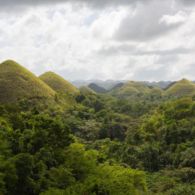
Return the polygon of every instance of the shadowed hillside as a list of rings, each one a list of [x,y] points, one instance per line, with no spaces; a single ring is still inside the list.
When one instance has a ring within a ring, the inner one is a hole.
[[[8,60],[0,64],[0,101],[1,103],[14,102],[18,100],[26,98],[45,97],[51,97],[55,95],[55,92],[48,86],[38,78],[32,73],[17,63],[11,60]]]
[[[89,88],[98,93],[105,93],[108,91],[102,87],[101,87],[94,83],[92,83],[88,85]]]

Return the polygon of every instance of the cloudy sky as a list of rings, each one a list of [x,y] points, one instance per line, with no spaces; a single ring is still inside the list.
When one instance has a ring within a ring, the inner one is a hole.
[[[58,73],[68,80],[91,79],[114,79],[145,80],[153,81],[164,80],[177,80],[185,77],[195,81],[195,0],[5,0],[0,0],[0,60],[13,59],[32,71],[37,75],[50,70]]]

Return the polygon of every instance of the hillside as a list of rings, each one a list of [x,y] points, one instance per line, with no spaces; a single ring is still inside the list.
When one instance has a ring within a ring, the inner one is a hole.
[[[79,89],[81,93],[81,94],[86,95],[96,94],[97,93],[88,87],[84,86],[80,87]]]
[[[93,83],[107,90],[110,90],[115,86],[120,83],[124,83],[128,81],[122,80],[95,80],[91,79],[93,80],[77,80],[73,81],[73,84],[79,88],[79,87],[91,85],[89,84]]]
[[[88,85],[88,87],[97,93],[105,93],[108,91],[102,87],[101,87],[94,83],[92,83]]]
[[[170,81],[161,81],[157,82],[153,81],[155,82],[144,81],[143,83],[147,85],[147,86],[156,87],[163,89],[165,89],[171,84],[173,83]]]
[[[113,87],[110,91],[115,90],[118,88],[120,88],[125,84],[123,83],[119,83],[114,86]]]
[[[131,194],[139,195],[143,194],[160,195],[194,195],[195,189],[194,148],[195,128],[195,101],[193,97],[181,98],[163,97],[163,92],[160,88],[146,85],[140,82],[129,82],[125,84],[117,84],[112,91],[113,97],[107,93],[99,94],[87,87],[80,87],[80,95],[75,96],[64,93],[64,85],[59,84],[59,80],[52,80],[55,85],[55,90],[61,93],[55,93],[55,101],[46,101],[46,105],[42,105],[46,98],[40,98],[33,101],[23,101],[19,104],[15,103],[8,105],[0,103],[0,155],[1,159],[0,180],[0,194],[11,195],[31,195],[68,194],[121,195]],[[13,61],[7,61],[0,65],[0,90],[1,98],[5,96],[18,98],[20,93],[26,97],[26,92],[32,96],[36,93],[46,93],[44,86],[49,90],[54,91],[31,73]],[[172,89],[177,84],[190,86],[193,84],[185,79],[169,86],[168,90]]]
[[[118,97],[124,97],[135,96],[140,95],[149,94],[151,90],[149,87],[144,84],[140,82],[128,81],[130,82],[125,83],[125,84],[115,88],[109,92],[111,93],[111,94]]]
[[[14,102],[18,100],[26,98],[45,97],[51,97],[55,95],[55,92],[48,86],[38,78],[32,73],[17,63],[11,60],[8,60],[0,64],[0,103]]]
[[[54,91],[62,93],[74,94],[78,94],[79,92],[79,90],[73,85],[60,76],[52,72],[47,72],[43,74],[42,74],[39,78],[53,89]]]
[[[187,96],[191,96],[195,95],[195,84],[192,82],[188,80],[184,79],[183,79],[179,81],[174,83],[167,88],[165,92],[165,95],[169,96],[180,97]]]

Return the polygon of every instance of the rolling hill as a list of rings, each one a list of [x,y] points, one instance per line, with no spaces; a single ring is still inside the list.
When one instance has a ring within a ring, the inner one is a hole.
[[[55,93],[52,89],[43,82],[32,73],[14,61],[10,60],[8,60],[0,64],[0,103],[6,103],[15,102],[18,100],[28,98],[45,97],[47,98],[54,97]]]
[[[168,96],[180,97],[187,96],[191,96],[195,95],[195,84],[192,82],[186,79],[183,79],[177,82],[175,82],[168,87],[165,91],[165,95]]]
[[[39,78],[48,85],[55,91],[59,93],[66,93],[74,95],[79,93],[79,90],[73,85],[69,82],[65,80],[65,79],[53,72],[47,72],[43,74],[39,77]]]
[[[115,90],[118,88],[120,88],[125,84],[123,83],[119,83],[117,84],[110,89],[110,91]]]
[[[127,97],[140,95],[144,94],[148,94],[150,92],[150,88],[142,83],[138,82],[130,81],[126,83],[118,87],[117,87],[110,91],[111,94],[118,97]]]
[[[73,81],[73,84],[79,88],[83,86],[87,86],[91,84],[92,83],[93,83],[99,86],[100,87],[102,87],[107,90],[110,90],[115,86],[120,83],[124,83],[128,81],[122,80],[96,80],[92,79],[90,80],[77,80]]]
[[[150,86],[149,86],[142,82],[129,81],[129,82],[122,84],[124,83],[120,83],[117,85],[111,90],[110,90],[109,94],[118,98],[136,100],[134,101],[155,98],[159,98],[163,95],[163,91],[160,87]]]

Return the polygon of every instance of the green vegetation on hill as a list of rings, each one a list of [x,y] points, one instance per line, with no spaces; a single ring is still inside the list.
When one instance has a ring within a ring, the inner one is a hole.
[[[47,98],[53,97],[56,93],[48,86],[33,74],[29,71],[15,62],[11,60],[8,60],[0,64],[0,102],[3,103],[7,103],[14,102],[21,99],[28,98],[46,97]]]
[[[52,88],[54,91],[62,93],[66,93],[70,94],[75,95],[79,93],[79,90],[73,85],[60,76],[52,72],[47,72],[43,74],[39,77],[39,78]]]
[[[87,95],[93,94],[97,93],[90,88],[85,86],[82,87],[79,88],[79,89],[81,93],[82,94]]]
[[[124,84],[120,84],[115,87],[110,91],[106,94],[115,98],[115,102],[113,102],[115,111],[124,113],[130,115],[134,117],[140,117],[140,116],[149,112],[155,107],[162,103],[163,99],[167,99],[167,98],[163,96],[164,91],[158,87],[154,87],[148,86],[145,83],[141,82],[137,82],[131,81]]]
[[[194,97],[177,98],[177,93],[170,97],[165,96],[161,89],[147,86],[137,82],[130,82],[124,85],[119,85],[110,93],[99,94],[86,87],[80,89],[80,93],[65,95],[63,82],[54,79],[56,93],[31,73],[12,61],[7,61],[0,65],[0,92],[8,88],[10,97],[5,102],[13,104],[4,104],[5,96],[0,95],[4,101],[0,105],[0,195],[110,195],[195,195],[195,101]],[[36,93],[32,89],[32,82],[37,94],[49,91],[47,97],[55,96],[52,101],[45,101],[45,98],[32,98],[31,92]],[[193,83],[182,79],[179,86],[187,87]],[[14,89],[20,90],[21,94],[15,93]],[[39,90],[44,88],[48,90],[40,92]],[[7,83],[1,78],[6,78]],[[174,83],[169,89],[174,88]]]
[[[162,90],[160,88],[154,87],[150,87],[144,84],[145,83],[138,82],[130,81],[118,87],[112,89],[110,93],[110,94],[115,96],[117,97],[124,98],[135,97],[140,97],[142,96],[151,94],[154,90],[160,94],[162,93]]]
[[[185,79],[183,79],[181,80],[177,82],[176,82],[166,89],[165,94],[165,95],[169,96],[178,97],[191,96],[195,95],[195,84],[192,82]]]

